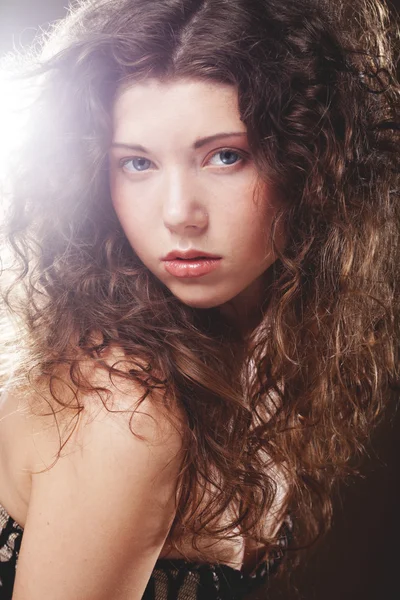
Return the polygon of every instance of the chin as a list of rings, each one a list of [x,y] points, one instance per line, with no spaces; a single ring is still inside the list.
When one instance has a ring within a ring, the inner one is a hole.
[[[178,294],[174,294],[182,303],[192,308],[201,309],[209,309],[217,307],[228,301],[224,298],[196,297],[187,297]]]
[[[191,307],[191,308],[202,309],[208,309],[213,308],[220,305],[220,303],[219,302],[215,302],[204,300],[199,300],[191,299],[189,300],[177,297],[184,304]]]

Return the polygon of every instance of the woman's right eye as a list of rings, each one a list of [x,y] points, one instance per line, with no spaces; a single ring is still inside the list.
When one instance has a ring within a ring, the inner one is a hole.
[[[150,167],[152,165],[152,161],[143,157],[134,157],[127,159],[123,159],[120,163],[123,169],[130,173],[143,172],[147,171]]]

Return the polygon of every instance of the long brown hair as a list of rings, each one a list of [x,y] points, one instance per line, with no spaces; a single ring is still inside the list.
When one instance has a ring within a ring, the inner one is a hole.
[[[29,51],[27,68],[36,84],[23,144],[14,159],[7,186],[10,199],[3,237],[13,255],[14,283],[5,290],[5,301],[24,335],[12,340],[12,352],[20,357],[14,376],[16,381],[45,381],[57,406],[66,404],[55,383],[62,377],[75,394],[77,413],[82,409],[82,391],[93,389],[80,366],[89,359],[104,367],[113,378],[122,377],[142,386],[144,399],[157,388],[164,403],[178,402],[186,417],[182,434],[185,451],[176,502],[179,509],[170,535],[179,548],[181,532],[227,536],[237,527],[269,547],[272,542],[261,530],[274,501],[276,485],[270,466],[277,465],[289,483],[285,507],[295,518],[298,545],[308,543],[330,523],[332,484],[349,473],[398,382],[399,215],[397,134],[399,129],[398,94],[393,49],[397,50],[397,39],[384,4],[375,0],[329,1],[297,0],[97,0],[80,3]],[[284,218],[287,243],[268,273],[270,283],[264,305],[265,316],[248,345],[216,309],[197,310],[183,304],[145,268],[126,240],[110,201],[106,160],[111,132],[110,110],[119,87],[151,76],[161,79],[188,77],[237,85],[241,117],[247,127],[252,155],[259,172],[286,201],[277,218]],[[237,517],[219,531],[215,521],[234,500],[239,506]],[[124,353],[124,365],[107,363],[104,352],[116,346]],[[208,482],[218,490],[201,513],[198,506]],[[98,389],[102,401],[108,405],[107,389]]]

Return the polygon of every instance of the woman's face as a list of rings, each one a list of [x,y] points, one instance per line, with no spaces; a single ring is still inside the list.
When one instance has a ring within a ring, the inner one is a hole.
[[[186,79],[165,83],[154,79],[122,89],[115,102],[113,113],[113,140],[110,152],[110,185],[113,204],[121,224],[132,247],[146,267],[184,303],[196,308],[211,308],[230,302],[237,303],[258,295],[263,274],[275,260],[271,247],[270,226],[277,207],[267,184],[261,182],[249,152],[246,128],[239,116],[237,90],[229,85]],[[206,253],[218,258],[214,259],[164,261],[170,252],[182,252],[192,250],[197,258]]]

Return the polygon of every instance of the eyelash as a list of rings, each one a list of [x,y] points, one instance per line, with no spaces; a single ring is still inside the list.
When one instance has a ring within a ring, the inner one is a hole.
[[[216,156],[225,152],[230,152],[237,155],[240,159],[232,165],[219,166],[223,169],[231,167],[232,168],[240,164],[247,162],[249,155],[241,151],[231,148],[223,148],[214,153],[211,157],[210,160]],[[141,159],[148,160],[151,164],[152,162],[151,160],[141,156],[135,156],[127,158],[121,159],[119,164],[122,169],[126,167],[126,165],[136,159]],[[127,171],[131,174],[134,173],[136,174],[148,172],[148,169],[143,171],[131,170]]]

